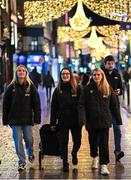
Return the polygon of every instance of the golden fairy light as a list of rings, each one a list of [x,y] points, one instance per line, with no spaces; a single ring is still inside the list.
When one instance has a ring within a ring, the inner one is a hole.
[[[90,0],[86,1],[88,0],[83,0],[84,4],[94,12],[104,17],[109,18],[115,20],[120,20],[127,21],[131,22],[131,1],[129,0],[101,0],[97,1],[99,0],[94,1]]]
[[[75,15],[71,18],[69,20],[70,25],[72,28],[73,29],[77,31],[82,31],[86,29],[89,25],[91,21],[89,21],[91,20],[87,18],[84,11],[83,7],[82,0],[78,0],[77,9]]]
[[[68,41],[72,42],[78,39],[79,39],[84,36],[88,33],[89,33],[90,29],[90,28],[85,29],[87,30],[81,31],[76,31],[71,28],[72,27],[66,26],[60,26],[59,28],[58,26],[57,33],[57,42],[60,43],[68,42]]]
[[[77,3],[77,0],[43,0],[37,0],[35,1],[25,1],[24,4],[24,8],[25,24],[27,25],[31,25],[38,24],[36,25],[43,24],[43,22],[46,22],[51,21],[60,17],[66,13],[64,12],[67,12],[71,10],[73,6]],[[121,20],[131,22],[131,1],[129,0],[99,0],[93,1],[95,0],[83,0],[83,3],[90,9],[94,12],[104,17],[109,18],[115,20]]]
[[[101,38],[97,36],[96,31],[96,27],[94,26],[93,25],[90,37],[87,42],[89,47],[93,48],[97,48],[101,46],[102,44],[102,39]]]
[[[25,24],[28,25],[41,25],[46,22],[51,21],[60,17],[66,13],[64,12],[67,12],[72,9],[72,7],[76,4],[77,0],[45,0],[43,1],[37,0],[35,1],[25,1],[24,4],[24,8]]]

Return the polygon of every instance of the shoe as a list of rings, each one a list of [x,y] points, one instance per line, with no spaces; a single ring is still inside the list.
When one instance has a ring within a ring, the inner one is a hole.
[[[124,158],[124,152],[122,151],[120,152],[115,152],[116,160],[117,161],[119,161],[123,156]]]
[[[94,159],[93,157],[92,163],[92,167],[91,165],[92,169],[97,169],[98,167],[98,158],[96,156]]]
[[[34,155],[30,155],[32,156],[29,156],[29,162],[32,163],[33,163],[35,158]]]
[[[25,164],[19,164],[18,169],[18,171],[24,170],[25,168]]]
[[[63,172],[69,172],[69,163],[68,162],[64,162],[63,165]]]
[[[72,161],[73,165],[77,165],[78,164],[78,160],[77,155],[76,153],[72,153]]]
[[[101,165],[100,172],[101,175],[105,175],[106,176],[110,174],[107,168],[107,165]]]

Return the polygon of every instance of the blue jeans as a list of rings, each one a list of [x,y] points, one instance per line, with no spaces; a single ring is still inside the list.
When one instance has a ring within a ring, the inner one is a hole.
[[[112,116],[112,121],[113,127],[114,137],[115,147],[115,151],[113,152],[121,152],[121,132],[120,125],[118,125],[117,126],[116,121],[114,116]]]
[[[26,158],[24,149],[23,140],[24,139],[26,150],[28,157],[32,155],[33,155],[33,139],[32,126],[12,126],[12,132],[15,145],[16,152],[19,159],[18,163],[21,164],[26,164]]]

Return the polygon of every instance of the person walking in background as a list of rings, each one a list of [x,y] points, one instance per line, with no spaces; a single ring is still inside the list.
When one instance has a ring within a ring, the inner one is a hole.
[[[123,97],[124,100],[125,96],[124,92],[127,92],[127,103],[129,107],[130,103],[130,88],[129,81],[131,77],[129,73],[129,71],[127,67],[126,69],[124,69],[122,73],[123,79],[124,83],[123,81],[124,86],[123,90],[124,88]]]
[[[69,171],[68,154],[69,130],[71,131],[71,133],[73,142],[72,157],[72,163],[76,166],[78,162],[77,153],[80,147],[81,143],[81,132],[82,126],[79,125],[78,116],[78,107],[77,107],[80,95],[80,88],[78,84],[74,78],[73,74],[69,68],[65,67],[61,70],[60,75],[60,79],[58,85],[55,89],[53,93],[51,105],[51,117],[50,122],[52,129],[58,122],[58,125],[60,133],[60,140],[61,156],[63,160],[63,169],[64,173]]]
[[[52,87],[56,87],[55,86],[54,80],[50,73],[50,71],[48,71],[46,76],[44,77],[43,84],[43,88],[45,85],[46,91],[47,102],[49,102],[51,98],[51,95]]]
[[[37,69],[35,66],[34,68],[30,73],[29,75],[32,81],[38,90],[38,86],[39,86],[41,82],[41,78],[39,72],[38,74]]]
[[[23,144],[23,140],[24,138],[27,154],[29,160],[32,164],[34,160],[33,145],[33,139],[32,126],[35,124],[40,124],[41,111],[40,106],[40,100],[37,89],[36,88],[33,84],[29,77],[28,72],[25,66],[23,65],[19,65],[16,69],[16,71],[14,77],[12,81],[7,88],[7,89],[4,95],[3,104],[3,118],[2,116],[3,121],[3,125],[8,125],[12,128],[12,132],[15,145],[16,152],[19,160],[18,161],[18,170],[24,170],[25,168],[26,162],[26,158]]]
[[[85,72],[87,73],[83,73],[82,81],[81,82],[81,86],[84,88],[87,84],[89,81],[91,72],[89,71]]]
[[[93,159],[92,162],[92,169],[97,169],[98,167],[98,147],[99,149],[99,153],[100,173],[103,175],[109,175],[109,172],[107,168],[107,164],[109,163],[109,144],[108,146],[109,138],[109,128],[111,127],[112,123],[112,117],[111,112],[114,116],[117,124],[120,125],[122,124],[119,107],[117,102],[116,97],[113,91],[110,87],[107,81],[104,73],[101,68],[97,68],[93,70],[92,76],[90,80],[88,85],[85,87],[80,97],[79,104],[79,121],[81,122],[84,120],[88,134],[90,149],[90,154]]]
[[[115,70],[115,60],[113,56],[111,55],[107,56],[106,56],[104,60],[105,69],[104,72],[106,76],[108,82],[113,89],[116,95],[119,106],[120,109],[120,105],[118,96],[122,95],[123,91],[123,89],[121,77],[117,70]],[[121,151],[121,131],[120,126],[116,124],[116,121],[114,115],[112,119],[113,126],[114,138],[115,146],[115,150],[114,150],[116,162],[120,160],[124,155],[124,153],[125,152]]]

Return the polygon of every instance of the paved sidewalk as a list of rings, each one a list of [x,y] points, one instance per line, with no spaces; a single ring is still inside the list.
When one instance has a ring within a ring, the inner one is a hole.
[[[39,150],[39,141],[40,143],[39,134],[39,130],[40,126],[38,125],[33,128],[35,144],[34,143],[35,155],[35,160],[33,169],[30,167],[27,160],[27,165],[26,169],[22,172],[18,172],[17,167],[17,157],[15,153],[13,140],[12,139],[11,131],[10,127],[2,126],[1,121],[1,112],[0,115],[0,159],[2,160],[2,164],[0,166],[0,179],[131,179],[131,118],[125,109],[122,109],[123,124],[122,129],[122,146],[125,153],[125,157],[121,161],[121,163],[115,164],[115,160],[113,150],[114,152],[114,144],[112,132],[112,128],[110,131],[110,164],[108,165],[110,173],[110,176],[108,177],[101,176],[98,171],[99,170],[93,171],[91,169],[91,158],[89,152],[89,148],[87,140],[87,132],[83,126],[82,143],[78,156],[79,162],[77,166],[73,166],[71,160],[71,154],[72,142],[70,137],[69,152],[69,157],[70,169],[69,173],[63,173],[62,168],[62,160],[58,157],[45,156],[42,162],[43,168],[42,170],[39,170],[38,156]],[[48,107],[44,91],[40,89],[41,102],[42,110],[42,124],[49,123],[49,105]],[[0,105],[0,113],[1,111],[1,104]],[[0,102],[1,103],[1,99]]]

